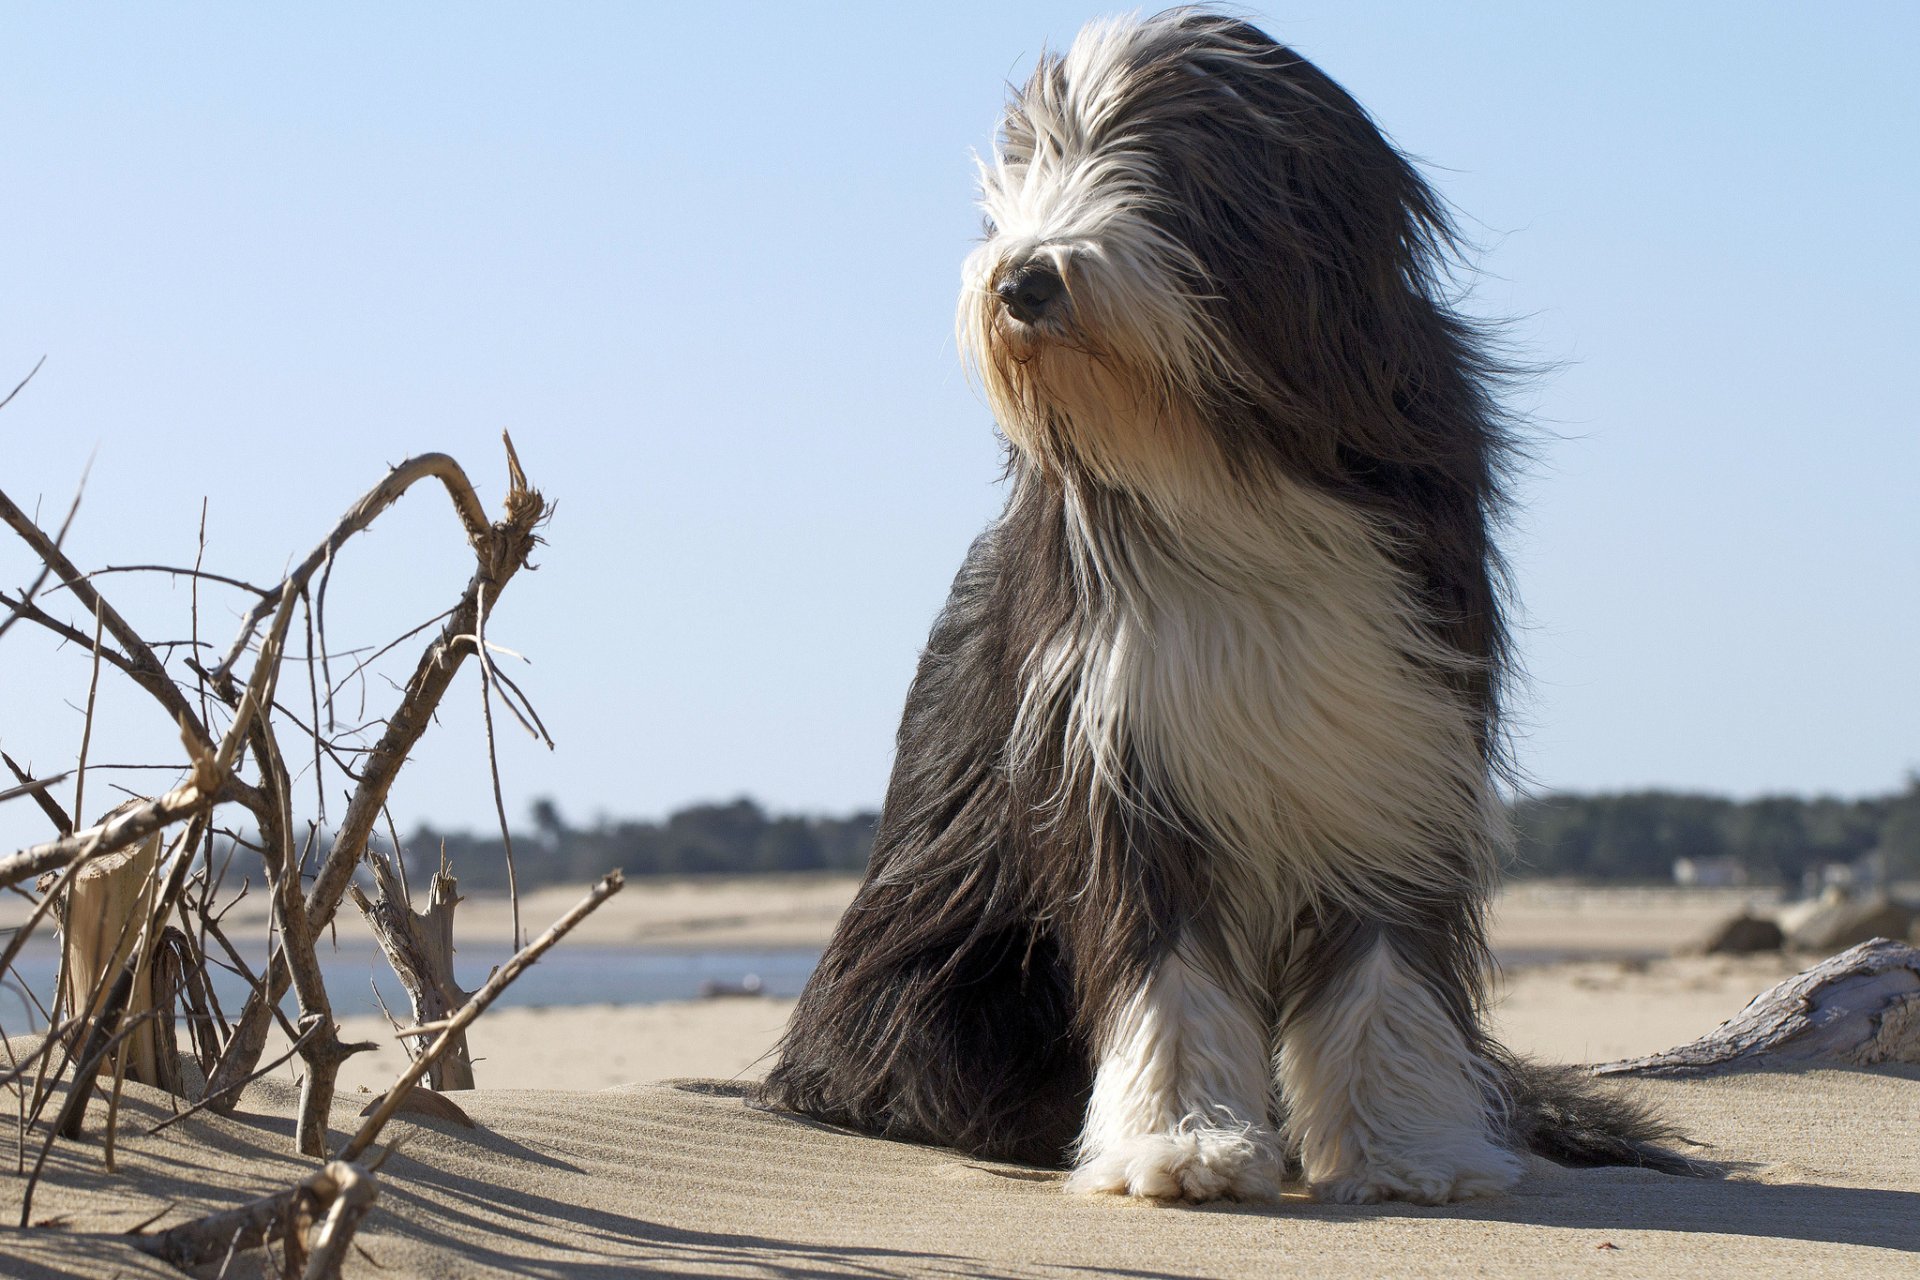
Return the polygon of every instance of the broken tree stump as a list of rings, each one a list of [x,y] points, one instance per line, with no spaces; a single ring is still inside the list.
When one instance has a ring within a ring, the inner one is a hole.
[[[1920,1063],[1920,948],[1878,937],[1842,952],[1756,996],[1744,1010],[1701,1039],[1658,1054],[1602,1064],[1589,1068],[1595,1075],[1689,1076],[1750,1067],[1819,1064],[1864,1066],[1890,1062]]]
[[[442,1022],[466,1003],[470,995],[455,982],[453,968],[453,914],[458,901],[456,881],[444,859],[430,882],[427,910],[423,913],[412,910],[390,860],[370,849],[365,860],[374,877],[375,891],[371,898],[356,885],[349,885],[349,894],[367,921],[409,996],[414,1028]],[[473,1089],[474,1079],[466,1038],[463,1032],[431,1069],[428,1082],[434,1090]],[[426,1042],[410,1038],[404,1041],[412,1057]]]
[[[156,832],[140,842],[98,858],[82,867],[72,880],[63,901],[56,904],[63,940],[60,988],[67,1010],[84,1015],[75,1043],[87,1043],[106,1006],[108,994],[131,960],[141,929],[140,916],[151,907],[152,879],[158,861],[163,833]],[[125,1079],[152,1085],[178,1085],[163,1077],[155,1026],[151,1023],[135,1031],[116,1053],[123,1058]],[[130,987],[125,1007],[112,1020],[117,1027],[153,1008],[151,972]]]

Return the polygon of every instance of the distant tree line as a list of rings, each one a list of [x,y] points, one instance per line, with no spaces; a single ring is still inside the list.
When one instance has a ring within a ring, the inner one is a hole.
[[[1729,859],[1743,868],[1752,883],[1798,886],[1806,875],[1830,864],[1855,864],[1873,854],[1884,860],[1883,872],[1898,880],[1920,879],[1920,775],[1915,775],[1900,793],[1854,800],[1776,796],[1740,801],[1708,795],[1653,791],[1597,795],[1551,794],[1520,799],[1511,808],[1517,836],[1513,874],[1611,881],[1667,881],[1677,859]]]
[[[1920,879],[1920,775],[1897,794],[1861,799],[1771,797],[1742,801],[1707,795],[1654,791],[1592,795],[1561,793],[1522,798],[1511,805],[1517,843],[1510,871],[1513,875],[1612,881],[1667,882],[1676,860],[1729,858],[1743,867],[1753,883],[1797,885],[1809,870],[1879,854],[1895,879]],[[867,863],[877,814],[863,811],[846,817],[775,815],[746,798],[683,808],[660,821],[601,818],[586,826],[572,826],[550,799],[532,804],[530,828],[514,832],[515,865],[521,887],[589,880],[615,866],[634,876],[862,871]],[[464,888],[502,889],[507,880],[499,834],[448,832],[422,825],[405,843],[410,867],[423,871],[434,866],[443,845]]]
[[[863,811],[846,817],[771,816],[750,798],[724,803],[696,804],[658,821],[604,818],[582,828],[570,825],[552,800],[536,800],[530,810],[532,829],[514,831],[515,872],[521,889],[550,883],[588,881],[617,866],[630,876],[671,876],[832,871],[860,873],[868,861],[877,814]],[[505,889],[507,881],[503,843],[499,835],[444,832],[423,825],[404,843],[410,868],[431,870],[443,846],[463,889]]]

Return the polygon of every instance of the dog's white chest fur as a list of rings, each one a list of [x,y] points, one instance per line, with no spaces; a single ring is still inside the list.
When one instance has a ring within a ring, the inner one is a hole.
[[[1489,810],[1470,711],[1436,676],[1465,659],[1439,649],[1421,624],[1407,581],[1382,547],[1382,536],[1357,510],[1301,486],[1274,481],[1256,497],[1243,493],[1191,511],[1173,537],[1143,522],[1128,528],[1083,514],[1070,529],[1092,607],[1030,667],[1025,710],[1066,704],[1067,759],[1128,804],[1145,794],[1167,797],[1208,845],[1245,908],[1277,922],[1316,897],[1343,899],[1383,878],[1413,885],[1458,874],[1432,865],[1431,850],[1443,846],[1491,855]]]

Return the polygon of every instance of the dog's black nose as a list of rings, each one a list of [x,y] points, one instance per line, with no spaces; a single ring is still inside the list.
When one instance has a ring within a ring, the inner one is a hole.
[[[1065,284],[1058,272],[1045,263],[1028,263],[1007,272],[996,286],[995,291],[1010,314],[1023,323],[1032,324],[1039,321],[1065,292]]]

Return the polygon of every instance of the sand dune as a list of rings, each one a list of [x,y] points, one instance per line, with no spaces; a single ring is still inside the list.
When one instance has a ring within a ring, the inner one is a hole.
[[[1845,1277],[1912,1275],[1920,1249],[1920,1072],[1898,1070],[1749,1075],[1708,1083],[1647,1084],[1648,1096],[1738,1170],[1728,1181],[1685,1181],[1637,1171],[1565,1171],[1538,1161],[1516,1194],[1447,1208],[1323,1206],[1297,1196],[1270,1207],[1171,1208],[1064,1196],[1054,1175],[861,1138],[744,1107],[735,1088],[695,1082],[635,1085],[602,1092],[480,1091],[459,1098],[480,1128],[401,1120],[389,1134],[408,1139],[383,1172],[381,1205],[357,1237],[384,1272],[358,1260],[361,1275],[586,1277],[646,1274],[774,1276],[1529,1276],[1565,1274]],[[165,1221],[245,1200],[304,1172],[287,1154],[293,1089],[277,1081],[255,1088],[239,1116],[188,1120],[164,1138],[123,1141],[118,1177],[105,1179],[86,1144],[56,1152],[35,1215],[60,1215],[60,1225],[0,1235],[0,1261],[9,1275],[170,1275],[112,1235],[184,1196]],[[166,1114],[161,1096],[136,1087],[123,1105],[137,1122]],[[334,1123],[345,1128],[354,1108],[344,1102]]]

